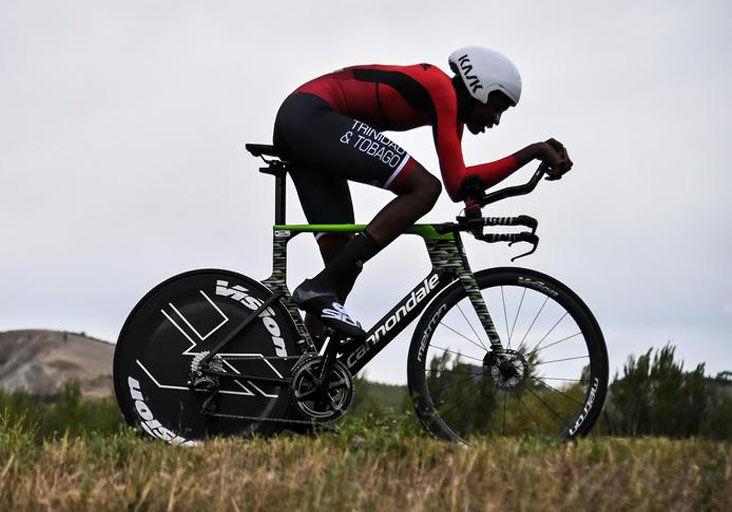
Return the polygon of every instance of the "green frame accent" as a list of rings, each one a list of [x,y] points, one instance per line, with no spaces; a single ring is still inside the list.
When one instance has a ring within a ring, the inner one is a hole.
[[[355,233],[365,230],[366,224],[284,224],[272,226],[274,230],[286,230],[297,233],[304,232],[333,233]],[[433,224],[415,224],[406,230],[404,234],[414,234],[419,236],[426,240],[454,240],[455,237],[453,232],[443,233],[439,233]]]

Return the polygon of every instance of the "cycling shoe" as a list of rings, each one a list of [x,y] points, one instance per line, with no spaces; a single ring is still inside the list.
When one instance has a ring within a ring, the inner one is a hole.
[[[332,293],[316,291],[309,288],[310,280],[306,279],[302,284],[295,289],[292,295],[294,301],[300,308],[318,317],[325,325],[350,338],[361,340],[366,337],[366,333],[358,322],[352,319],[343,306],[339,303],[336,295]]]

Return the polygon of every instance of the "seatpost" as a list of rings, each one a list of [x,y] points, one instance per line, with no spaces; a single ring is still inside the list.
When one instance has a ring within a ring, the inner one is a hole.
[[[275,175],[275,224],[280,225],[286,224],[286,174],[282,172]]]
[[[283,162],[274,160],[265,160],[268,166],[259,168],[260,172],[275,176],[275,225],[281,225],[286,223],[286,184],[287,164]]]

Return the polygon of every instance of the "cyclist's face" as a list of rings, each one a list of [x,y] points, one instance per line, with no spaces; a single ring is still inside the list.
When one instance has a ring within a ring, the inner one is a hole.
[[[482,104],[478,103],[469,113],[466,120],[466,124],[470,132],[474,134],[482,133],[486,128],[490,128],[499,124],[501,116],[512,105],[508,97],[502,94],[495,94],[491,93],[486,104]]]

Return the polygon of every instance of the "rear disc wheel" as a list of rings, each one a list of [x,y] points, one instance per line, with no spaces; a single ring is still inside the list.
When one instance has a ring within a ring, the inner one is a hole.
[[[177,275],[158,285],[137,304],[124,324],[115,349],[113,374],[116,397],[126,421],[154,437],[173,443],[183,443],[217,435],[273,434],[283,427],[277,423],[208,416],[201,413],[202,405],[221,414],[253,416],[259,418],[288,416],[289,390],[287,386],[223,377],[210,378],[210,384],[191,390],[190,376],[200,358],[252,314],[272,293],[268,288],[245,276],[225,270],[203,269]],[[296,344],[297,332],[289,314],[279,301],[275,302],[217,354],[212,368],[221,371],[279,378],[287,377],[287,365],[279,357],[299,355]]]

